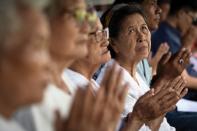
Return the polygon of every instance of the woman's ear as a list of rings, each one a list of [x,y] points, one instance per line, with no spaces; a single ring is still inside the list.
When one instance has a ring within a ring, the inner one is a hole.
[[[109,38],[109,41],[110,45],[116,54],[117,53],[119,52],[119,51],[117,47],[117,43],[116,42],[113,38]]]

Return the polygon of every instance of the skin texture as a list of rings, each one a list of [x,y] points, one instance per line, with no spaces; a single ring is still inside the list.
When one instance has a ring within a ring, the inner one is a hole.
[[[110,53],[107,48],[109,42],[105,35],[98,32],[104,31],[103,30],[103,29],[99,19],[98,18],[95,27],[90,30],[92,30],[90,36],[89,34],[88,43],[88,55],[84,58],[78,60],[73,63],[70,68],[73,70],[82,74],[87,78],[88,78],[90,81],[93,75],[99,67],[101,64],[105,63],[110,60],[111,56],[110,57]],[[97,41],[96,38],[97,37],[99,37],[95,35],[97,35],[101,36],[101,41]],[[86,65],[88,64],[89,66]]]
[[[65,11],[65,12],[58,15],[51,20],[52,40],[51,39],[50,49],[52,53],[55,56],[59,57],[59,59],[64,59],[64,61],[68,61],[83,57],[87,55],[87,41],[89,29],[88,23],[85,20],[83,23],[79,23],[72,14],[67,11]],[[75,10],[78,9],[86,10],[86,6],[84,2],[84,0],[78,0],[76,4],[75,1],[69,2],[67,1],[63,2],[64,7],[61,7],[68,10],[70,10],[73,14]],[[67,4],[70,3],[70,5]]]
[[[24,9],[18,8],[17,12],[22,22],[23,26],[20,30],[13,33],[8,36],[14,39],[9,39],[5,44],[9,45],[3,56],[3,59],[1,59],[0,77],[1,91],[0,95],[1,99],[0,103],[1,107],[1,113],[6,117],[10,117],[14,111],[18,109],[19,107],[29,105],[33,103],[38,102],[42,100],[44,90],[46,86],[49,81],[50,73],[48,65],[49,63],[48,45],[49,33],[49,29],[48,24],[45,19],[41,12],[30,8]]]
[[[127,18],[122,26],[122,30],[120,34],[113,45],[114,49],[119,57],[127,57],[127,60],[138,61],[144,58],[147,58],[150,51],[151,44],[150,39],[150,32],[142,16],[138,14],[134,14],[127,17]],[[137,20],[133,21],[134,17]],[[120,43],[122,44],[119,44]]]
[[[157,4],[157,0],[144,0],[144,1],[141,6],[142,6],[142,7],[144,10],[147,17],[147,22],[149,23],[147,23],[150,30],[152,31],[158,28],[158,27],[160,20],[160,15],[162,11],[161,9]]]
[[[171,79],[175,78],[180,75],[182,74],[182,73],[189,63],[189,59],[191,54],[190,53],[186,48],[182,48],[180,51],[171,57],[170,58],[170,54],[168,54],[165,56],[163,58],[160,62],[158,69],[158,75],[165,77],[169,79]],[[180,59],[181,59],[185,62],[181,63],[180,63]],[[169,71],[170,69],[170,73],[165,73]]]
[[[69,92],[67,85],[63,84],[64,83],[61,77],[62,73],[64,69],[69,67],[76,59],[82,58],[86,56],[88,52],[87,47],[87,42],[89,30],[89,24],[85,18],[82,22],[78,20],[74,14],[77,9],[84,10],[86,10],[86,5],[84,1],[85,0],[70,1],[66,1],[58,0],[54,2],[56,2],[59,4],[57,8],[57,12],[53,17],[49,16],[50,20],[51,34],[52,34],[50,46],[50,54],[52,58],[52,62],[51,65],[53,65],[53,82],[60,88],[67,93]],[[59,11],[59,10],[63,10],[64,11]]]

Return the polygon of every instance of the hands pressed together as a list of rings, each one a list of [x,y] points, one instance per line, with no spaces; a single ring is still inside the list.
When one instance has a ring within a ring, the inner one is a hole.
[[[92,84],[88,85],[86,89],[81,89],[79,88],[75,96],[75,98],[73,104],[71,108],[70,116],[66,120],[62,119],[57,114],[56,127],[57,131],[110,131],[114,131],[120,118],[120,115],[123,110],[124,106],[124,101],[127,94],[127,85],[121,85],[122,73],[122,71],[116,69],[116,65],[114,64],[112,68],[108,68],[105,75],[100,88],[96,94],[92,94],[91,89],[91,85]],[[76,127],[76,123],[77,121],[77,125]]]
[[[115,130],[120,119],[120,115],[123,110],[127,94],[128,84],[122,85],[122,71],[117,69],[115,63],[111,68],[107,68],[104,78],[98,91],[94,95],[91,91],[91,84],[88,85],[86,89],[79,88],[75,96],[73,104],[71,108],[70,116],[66,119],[61,118],[57,114],[56,127],[56,131],[67,131],[65,130],[74,131],[113,131]],[[152,123],[159,118],[163,118],[166,113],[174,109],[177,102],[187,93],[187,89],[185,87],[185,80],[180,75],[186,66],[189,60],[190,53],[186,50],[182,49],[179,53],[167,60],[162,61],[163,72],[169,70],[167,74],[161,74],[166,75],[171,79],[167,82],[157,81],[153,84],[152,89],[139,98],[136,103],[133,109],[133,112],[129,113],[126,122],[130,126],[125,126],[124,130],[129,130],[134,129],[132,125],[134,121],[138,121],[139,125],[145,124],[149,125],[152,121]],[[137,131],[140,126],[136,129]],[[77,126],[75,125],[77,121]],[[180,61],[183,60],[183,62]]]

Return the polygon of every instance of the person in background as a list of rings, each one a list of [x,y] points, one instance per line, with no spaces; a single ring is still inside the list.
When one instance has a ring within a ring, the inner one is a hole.
[[[161,14],[160,22],[165,21],[167,17],[170,10],[170,0],[158,0],[158,4],[162,11]]]
[[[176,1],[172,1],[171,5],[171,9],[168,17],[167,20],[161,23],[159,29],[155,32],[153,33],[152,42],[152,50],[153,54],[155,54],[161,42],[167,42],[170,48],[171,49],[169,49],[172,54],[174,54],[184,47],[190,50],[193,43],[194,43],[195,37],[197,34],[197,29],[192,24],[193,19],[193,15],[196,9],[197,5],[195,1],[189,1],[181,1],[177,3]],[[188,87],[195,90],[197,87],[196,88],[197,82],[196,84],[197,80],[196,78],[197,74],[193,69],[192,70],[191,65],[187,68],[187,71],[184,71],[183,74],[187,81],[187,87]],[[190,95],[192,97],[187,99],[191,99],[195,100],[195,96]],[[184,18],[186,21],[181,20]]]
[[[190,47],[193,43],[193,39],[196,33],[196,29],[192,26],[193,16],[197,8],[196,3],[196,1],[186,0],[188,1],[180,1],[178,2],[174,0],[172,0],[171,3],[171,8],[168,16],[166,20],[167,21],[162,22],[159,27],[157,31],[153,33],[152,38],[152,48],[153,54],[156,52],[161,42],[167,42],[170,47],[169,51],[173,54],[177,53],[180,49],[184,47],[189,49],[190,51]],[[196,119],[196,113],[186,112],[178,112],[177,110],[173,110],[175,111],[169,113],[167,116],[169,123],[177,128],[177,130],[196,130],[196,125],[194,122]],[[184,76],[187,82],[186,85],[189,89],[196,89],[197,81],[196,77],[195,76],[195,71],[187,71],[185,70],[182,75]],[[188,99],[196,100],[196,91],[193,91],[189,90],[188,94],[184,97]],[[191,70],[189,65],[187,69]],[[180,60],[181,64],[182,60]],[[170,67],[169,70],[171,71]]]

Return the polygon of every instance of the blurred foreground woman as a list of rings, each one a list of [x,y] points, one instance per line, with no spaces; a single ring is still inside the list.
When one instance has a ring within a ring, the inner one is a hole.
[[[23,131],[22,127],[21,127],[11,119],[12,115],[20,108],[41,101],[43,96],[43,93],[48,82],[50,74],[49,73],[48,62],[49,64],[48,45],[49,31],[47,22],[42,14],[38,8],[27,2],[21,1],[17,1],[9,0],[1,0],[0,3],[0,67],[0,129],[2,131]]]

